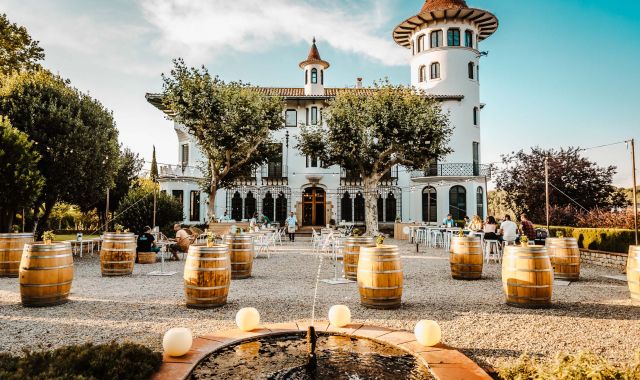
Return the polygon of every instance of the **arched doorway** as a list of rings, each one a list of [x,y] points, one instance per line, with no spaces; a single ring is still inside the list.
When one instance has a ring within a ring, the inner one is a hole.
[[[326,194],[324,189],[316,187],[309,187],[304,190],[303,197],[303,209],[302,222],[304,226],[322,226],[326,225],[325,211],[326,209]]]
[[[437,222],[437,191],[433,186],[428,186],[423,189],[422,194],[422,220],[425,222]]]

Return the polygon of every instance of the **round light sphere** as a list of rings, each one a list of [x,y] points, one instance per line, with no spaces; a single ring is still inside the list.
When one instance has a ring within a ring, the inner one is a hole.
[[[168,356],[177,357],[185,355],[190,349],[192,345],[192,333],[190,329],[186,328],[172,328],[165,333],[163,339],[163,347],[164,351]]]
[[[330,308],[329,313],[329,320],[332,326],[339,327],[343,327],[351,323],[351,313],[349,308],[345,305],[335,305]]]
[[[236,315],[236,323],[239,329],[243,331],[249,331],[253,330],[257,328],[260,322],[260,315],[256,308],[249,307],[247,308],[243,308],[238,311]]]
[[[442,336],[441,329],[439,325],[436,321],[430,320],[420,320],[415,327],[414,332],[416,339],[421,345],[430,347],[440,343]]]

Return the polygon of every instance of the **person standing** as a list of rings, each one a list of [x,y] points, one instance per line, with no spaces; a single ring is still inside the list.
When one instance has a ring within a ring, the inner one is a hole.
[[[516,223],[512,221],[510,215],[505,215],[505,219],[500,225],[500,229],[501,237],[503,242],[516,242],[517,238],[518,238],[517,233],[517,227]]]
[[[290,212],[290,214],[288,218],[287,218],[285,222],[287,226],[287,230],[289,237],[289,241],[294,242],[295,240],[295,234],[297,223],[297,219],[294,213],[295,212]]]
[[[534,226],[532,222],[528,220],[527,216],[523,213],[520,218],[521,222],[521,231],[523,235],[527,236],[530,241],[534,241],[536,238],[536,234]]]

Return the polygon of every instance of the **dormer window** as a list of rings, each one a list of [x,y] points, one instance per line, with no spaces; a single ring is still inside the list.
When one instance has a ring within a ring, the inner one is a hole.
[[[456,28],[450,28],[452,29],[448,29],[448,46],[460,46],[460,29]]]
[[[313,84],[317,84],[318,80],[318,72],[316,68],[313,68],[311,71],[311,83]]]

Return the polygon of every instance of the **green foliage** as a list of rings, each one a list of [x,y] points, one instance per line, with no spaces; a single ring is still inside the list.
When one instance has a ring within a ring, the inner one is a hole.
[[[16,24],[9,21],[5,13],[0,16],[0,74],[7,75],[17,71],[30,70],[36,69],[41,66],[36,62],[43,60],[45,56],[44,51],[38,44],[38,41],[33,40],[25,27]]]
[[[515,364],[499,369],[498,378],[505,380],[570,380],[579,379],[602,380],[632,380],[640,378],[640,353],[637,353],[635,363],[629,366],[623,367],[612,365],[604,358],[591,354],[582,352],[576,355],[559,354],[553,360],[547,361],[543,361],[532,358],[526,355],[521,356]]]
[[[56,237],[56,236],[53,231],[45,231],[43,234],[43,240],[46,241],[54,241]]]
[[[611,202],[620,198],[612,195],[616,191],[612,184],[612,178],[616,171],[615,166],[601,167],[581,156],[579,148],[555,149],[545,150],[535,146],[530,153],[526,153],[522,150],[502,156],[502,161],[506,168],[499,173],[496,179],[497,191],[504,191],[506,205],[514,210],[517,214],[526,213],[531,221],[542,223],[546,220],[545,211],[545,179],[544,160],[548,157],[550,190],[550,205],[561,208],[573,204],[570,197],[588,210],[598,207],[604,208],[614,206]],[[551,222],[559,224],[552,213]],[[556,190],[553,186],[561,190],[565,195]]]
[[[0,232],[8,232],[12,226],[15,213],[25,207],[30,207],[38,196],[45,182],[37,167],[40,156],[33,148],[33,143],[29,140],[28,135],[12,127],[8,119],[0,116]]]
[[[153,221],[153,188],[150,190],[148,186],[140,186],[130,190],[128,194],[124,197],[115,213],[115,220],[132,231],[140,234],[145,226],[151,226]],[[164,193],[159,193],[157,197],[157,201],[156,224],[164,231],[170,230],[172,224],[181,222],[183,219],[183,211],[182,204],[173,197]]]
[[[154,352],[143,346],[129,343],[119,344],[113,343],[99,345],[87,344],[75,346],[69,346],[50,351],[33,352],[25,351],[23,356],[13,356],[8,353],[0,353],[0,378],[7,380],[65,380],[69,379],[86,380],[145,380],[158,371],[162,362],[162,354]]]
[[[109,190],[109,205],[110,211],[118,209],[120,202],[128,193],[131,188],[137,187],[139,183],[138,179],[144,163],[143,159],[136,153],[127,148],[121,146],[117,162],[117,166],[115,174],[113,178],[113,184]],[[101,216],[104,217],[104,213],[106,208],[106,198],[103,194],[96,206]]]
[[[174,66],[169,76],[163,75],[163,103],[173,114],[172,118],[186,128],[190,135],[194,136],[206,158],[206,178],[205,191],[210,194],[209,217],[214,215],[215,196],[217,189],[233,184],[235,180],[245,177],[248,171],[264,163],[274,155],[274,145],[271,139],[272,132],[284,128],[283,103],[280,98],[264,96],[243,83],[237,82],[226,83],[217,77],[212,77],[206,69],[187,68],[182,59],[174,60]]]
[[[99,102],[69,86],[68,81],[43,70],[32,72],[22,72],[3,79],[0,86],[0,113],[9,117],[14,127],[28,134],[42,158],[38,163],[39,170],[45,179],[45,184],[36,205],[46,205],[38,223],[38,230],[41,232],[55,203],[59,201],[63,201],[78,205],[82,211],[91,210],[104,196],[105,189],[113,183],[113,176],[118,164],[118,155],[117,130],[111,113]]]
[[[557,236],[558,231],[563,233],[565,237],[574,237],[578,242],[579,247],[592,250],[597,250],[609,252],[627,253],[630,245],[634,245],[634,230],[597,228],[584,228],[562,227],[550,227],[550,236]]]
[[[157,182],[159,175],[157,162],[155,145],[154,144],[153,149],[151,165],[150,174],[150,178],[153,182]]]

